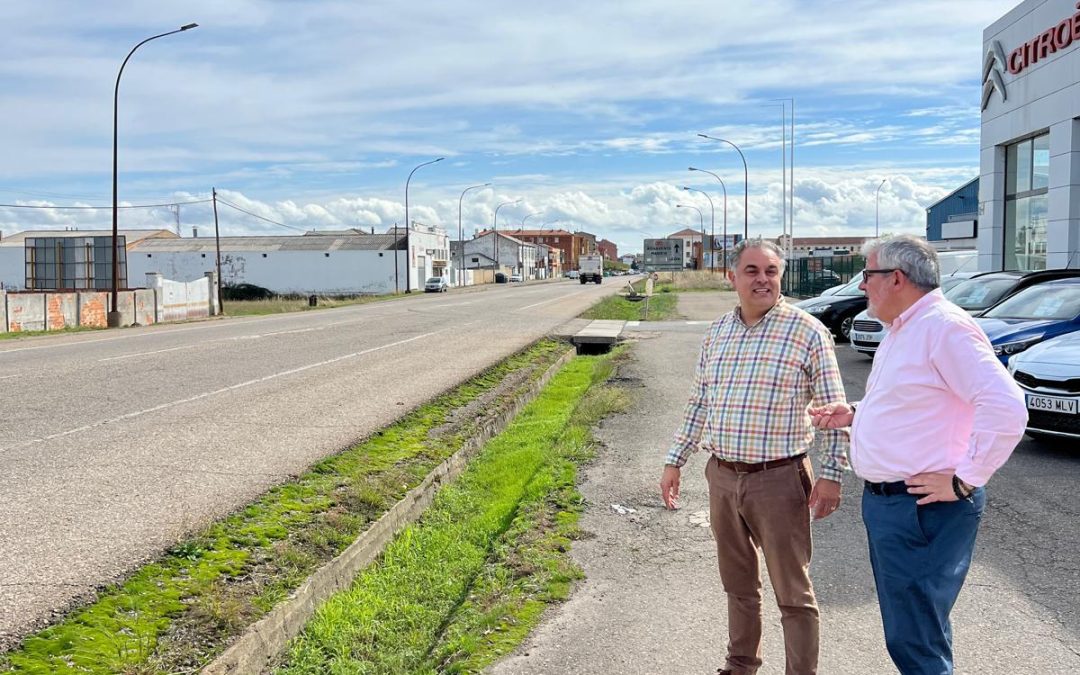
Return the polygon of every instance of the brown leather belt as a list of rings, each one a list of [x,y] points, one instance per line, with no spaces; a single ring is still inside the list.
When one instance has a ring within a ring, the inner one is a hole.
[[[753,473],[771,469],[777,468],[801,461],[807,456],[802,454],[784,458],[762,462],[750,463],[724,460],[714,454],[713,458],[717,461],[719,465],[724,467],[739,474]]]

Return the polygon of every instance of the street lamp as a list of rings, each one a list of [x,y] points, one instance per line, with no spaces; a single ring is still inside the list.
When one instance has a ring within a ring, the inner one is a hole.
[[[512,205],[520,203],[523,199],[517,199],[517,200],[501,203],[495,208],[493,219],[493,251],[494,271],[498,273],[498,249],[497,226],[497,218],[498,212],[503,206]]]
[[[698,192],[706,196],[710,204],[711,214],[711,226],[712,236],[715,237],[715,208],[710,196],[704,191],[694,188],[684,186],[682,190],[689,191]],[[702,248],[703,268],[704,266],[704,231],[702,234]],[[713,254],[710,252],[710,266],[713,267],[712,262]],[[710,249],[712,251],[716,250],[714,244],[711,244]]]
[[[405,223],[406,235],[405,239],[406,257],[406,285],[405,294],[411,293],[411,268],[412,262],[410,244],[410,226],[408,192],[409,184],[414,173],[422,167],[436,163],[446,158],[440,156],[439,158],[417,165],[410,173],[407,179],[405,190]],[[398,279],[397,275],[398,259],[399,255],[395,252],[395,290],[397,293],[398,287]]]
[[[729,144],[738,152],[744,165],[744,238],[748,238],[748,167],[744,156],[740,148],[733,143],[725,139],[718,138],[699,133],[698,136],[704,138]]]
[[[717,174],[710,171],[693,167],[689,167],[688,171],[697,171],[706,173],[717,179],[721,186],[723,191],[723,237],[724,241],[723,248],[723,267],[724,273],[726,276],[728,255],[727,246],[727,199],[726,186],[723,180]],[[713,231],[713,238],[715,235],[715,231]]]
[[[464,286],[464,273],[465,267],[464,258],[465,256],[462,223],[462,203],[464,195],[471,190],[490,186],[491,182],[480,185],[469,186],[463,190],[459,199],[459,239],[460,255],[459,276],[458,282],[459,287]]]
[[[702,249],[704,252],[704,234],[703,215],[700,209],[695,206],[689,205],[676,204],[676,208],[689,208],[693,209],[698,212],[699,216],[699,224],[701,232],[702,238]]]
[[[124,68],[131,57],[139,47],[148,42],[166,36],[196,28],[199,24],[191,23],[182,26],[178,29],[147,38],[135,45],[130,51],[120,67],[116,81],[114,92],[113,164],[112,189],[112,310],[107,313],[107,326],[111,328],[119,327],[121,319],[118,302],[119,274],[118,228],[118,96],[120,81]]]
[[[879,201],[880,191],[887,179],[882,179],[876,191],[875,202],[875,238],[879,238]]]

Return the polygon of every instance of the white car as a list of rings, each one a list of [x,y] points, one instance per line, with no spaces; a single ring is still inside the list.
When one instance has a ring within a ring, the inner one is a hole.
[[[869,310],[864,310],[854,317],[849,339],[852,349],[867,356],[873,357],[880,343],[888,333],[888,328],[878,319],[870,317]],[[941,290],[946,293],[963,281],[979,275],[975,272],[956,272],[941,278]]]
[[[449,285],[447,280],[442,277],[431,277],[426,280],[424,288],[425,292],[444,292],[448,291]]]

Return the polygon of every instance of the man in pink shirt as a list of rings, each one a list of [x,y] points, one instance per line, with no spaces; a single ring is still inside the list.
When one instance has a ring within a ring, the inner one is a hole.
[[[888,652],[903,675],[950,675],[953,671],[950,613],[967,574],[986,497],[984,485],[1009,456],[1023,435],[1027,420],[1024,395],[995,356],[986,335],[966,312],[945,299],[940,290],[937,254],[923,239],[905,235],[871,242],[863,250],[868,262],[860,288],[868,295],[870,313],[890,326],[889,333],[878,349],[861,403],[836,403],[809,410],[815,427],[827,429],[851,426],[850,461],[855,472],[865,480],[862,508]]]

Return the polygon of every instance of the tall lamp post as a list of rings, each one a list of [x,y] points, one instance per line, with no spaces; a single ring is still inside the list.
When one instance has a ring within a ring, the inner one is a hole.
[[[711,221],[710,219],[712,237],[715,237],[715,209],[710,196],[704,191],[694,188],[684,186],[683,190],[687,191],[698,192],[706,196],[710,204],[711,216]],[[714,267],[713,262],[713,251],[715,250],[715,246],[713,242],[710,246],[710,267]],[[704,245],[705,241],[703,232],[702,237],[702,246],[703,268],[704,266]]]
[[[876,191],[875,200],[875,238],[879,238],[879,201],[880,191],[887,179],[882,179]]]
[[[704,250],[704,232],[703,215],[700,209],[694,206],[690,205],[676,204],[676,208],[689,208],[694,210],[698,212],[699,216],[699,224],[702,237],[702,250]]]
[[[409,216],[409,205],[408,194],[409,184],[414,173],[421,168],[442,161],[444,157],[439,158],[426,162],[420,164],[413,168],[408,177],[405,188],[405,224],[406,234],[405,238],[406,258],[406,286],[405,293],[411,293],[411,266],[412,264],[410,242],[410,236],[411,224]],[[395,254],[395,291],[398,291],[397,273],[398,259],[399,255]]]
[[[732,146],[739,154],[744,166],[744,238],[748,238],[748,166],[746,162],[745,157],[740,148],[732,142],[725,139],[718,138],[699,133],[698,136],[700,137],[725,143]]]
[[[493,250],[494,272],[498,273],[498,245],[497,222],[498,211],[504,206],[518,204],[523,200],[518,198],[517,200],[501,203],[495,208],[493,219]]]
[[[689,167],[688,171],[697,171],[709,174],[718,180],[723,190],[723,237],[724,241],[723,248],[723,269],[725,276],[727,271],[727,261],[728,257],[727,244],[727,199],[726,186],[723,180],[717,174],[710,171],[693,167]],[[715,231],[713,231],[713,237],[715,237]]]
[[[128,61],[138,48],[150,41],[167,36],[192,29],[197,27],[198,23],[192,23],[182,26],[178,29],[150,37],[138,43],[132,48],[123,62],[118,73],[114,90],[113,160],[112,169],[112,288],[111,296],[112,308],[107,314],[107,326],[111,328],[120,327],[121,317],[118,302],[119,274],[118,223],[118,95],[121,76]]]
[[[458,279],[458,287],[464,286],[465,256],[462,223],[462,202],[466,193],[472,190],[491,186],[491,182],[485,184],[469,186],[463,190],[459,199],[459,216],[458,221],[460,256],[460,261]]]

